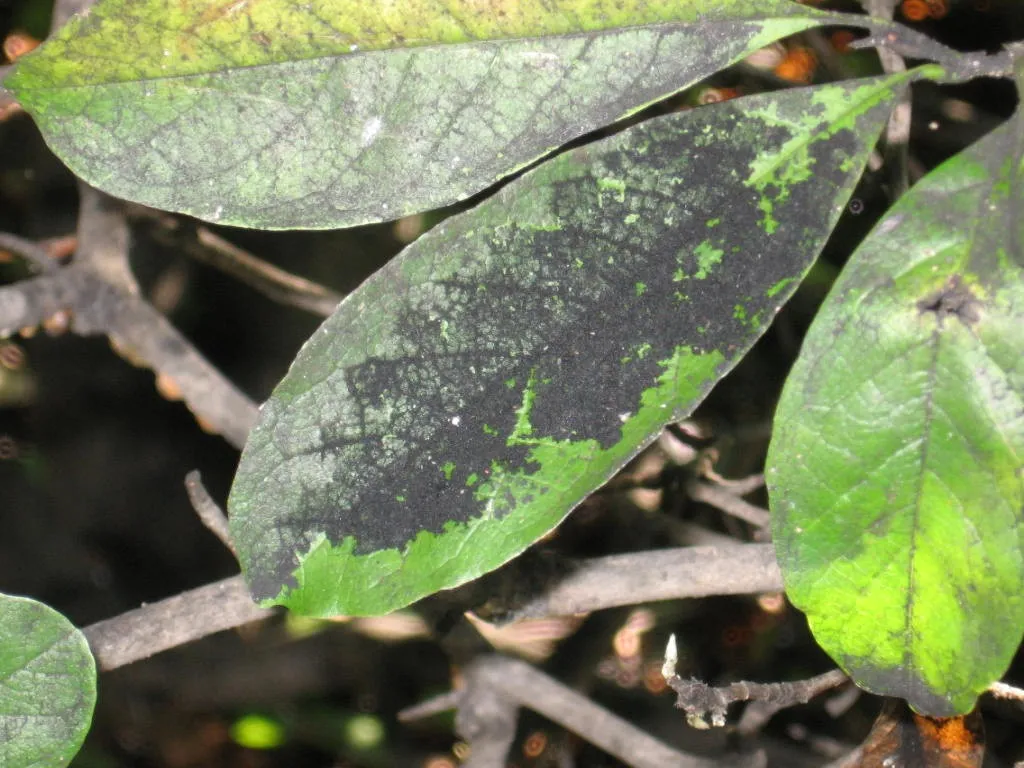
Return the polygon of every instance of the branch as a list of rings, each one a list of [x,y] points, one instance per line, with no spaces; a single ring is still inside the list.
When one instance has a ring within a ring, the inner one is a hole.
[[[457,692],[457,706],[455,720],[455,732],[470,744],[469,758],[463,763],[464,768],[500,768],[507,764],[508,753],[516,734],[519,702],[486,678],[487,671],[486,658],[464,670],[464,688]]]
[[[739,485],[735,490],[728,486],[703,482],[695,480],[687,484],[687,493],[693,499],[713,506],[725,513],[749,523],[759,528],[767,528],[770,523],[770,514],[767,510],[747,502],[740,497],[741,492],[751,492],[743,485]],[[757,487],[764,484],[761,479]],[[756,478],[762,478],[757,474]]]
[[[911,104],[909,88],[904,88],[889,117],[887,124],[884,153],[884,163],[888,173],[890,199],[897,200],[909,187],[909,145],[911,126]],[[903,57],[895,50],[883,45],[878,47],[877,51],[884,72],[888,73],[905,72],[907,68]],[[867,0],[866,9],[870,15],[891,20],[894,9],[893,0]]]
[[[13,252],[20,255],[41,273],[50,273],[60,268],[59,264],[55,262],[46,248],[30,240],[8,233],[0,232],[0,248]]]
[[[73,264],[38,277],[0,288],[0,338],[37,325],[60,313],[71,313],[73,331],[83,335],[107,335],[117,350],[135,364],[144,365],[159,373],[165,382],[172,382],[203,427],[220,434],[240,449],[258,415],[258,406],[209,363],[169,321],[139,296],[127,260],[128,237],[123,218],[103,195],[85,187],[79,223],[79,249]]]
[[[778,712],[794,703],[784,700],[779,701],[770,696],[766,698],[753,697],[748,705],[744,708],[739,720],[731,730],[741,738],[750,738],[757,734]],[[858,700],[863,691],[855,685],[850,684],[823,702],[823,708],[832,718],[838,718]],[[810,694],[816,696],[828,689],[829,675],[843,678],[836,685],[850,682],[839,669],[821,676],[822,689]],[[717,727],[724,724],[725,712],[723,707],[717,716],[713,714],[711,724]],[[697,712],[691,714],[688,709],[687,718],[694,717],[706,728],[708,724],[705,718],[706,712]],[[803,685],[812,684],[820,678],[815,678],[811,680],[799,682],[791,685]],[[723,704],[727,707],[731,701],[740,699],[733,699]],[[723,692],[728,689],[716,689]],[[683,692],[677,691],[681,697]]]
[[[733,479],[725,478],[715,472],[712,467],[704,467],[700,474],[705,478],[736,496],[743,496],[765,487],[765,480],[763,473],[756,473],[743,478]]]
[[[669,640],[663,672],[666,682],[677,694],[676,708],[685,710],[688,724],[692,727],[702,729],[725,726],[727,707],[736,701],[753,701],[767,704],[773,712],[792,706],[805,703],[814,697],[849,680],[846,674],[837,669],[806,680],[765,684],[739,681],[723,687],[713,687],[694,679],[684,680],[675,673],[677,658],[675,635],[671,635]]]
[[[76,295],[87,290],[87,281],[81,270],[77,270],[73,267],[68,267],[55,274],[24,280],[14,285],[0,286],[0,338],[5,338],[24,328],[34,328],[48,318],[72,305]]]
[[[730,547],[745,546],[744,542],[740,540],[698,524],[683,520],[660,511],[654,518],[659,525],[663,525],[670,537],[670,541],[680,546],[684,545],[690,547],[701,546]]]
[[[961,52],[949,47],[918,31],[892,21],[875,18],[863,20],[863,24],[870,29],[870,36],[851,42],[850,49],[877,48],[889,50],[908,58],[934,61],[945,69],[947,75],[938,82],[949,83],[965,82],[980,77],[1007,77],[1013,74],[1012,56],[1007,50],[992,54],[981,52]],[[893,5],[889,0],[879,0],[887,5]]]
[[[461,691],[453,690],[435,696],[420,703],[404,709],[397,713],[398,722],[410,723],[456,709],[460,702]]]
[[[0,337],[8,336],[22,328],[33,327],[60,312],[70,311],[73,315],[72,330],[83,335],[106,334],[125,357],[167,375],[177,386],[186,405],[211,430],[221,434],[234,446],[240,448],[258,415],[258,407],[196,351],[192,345],[160,314],[141,298],[124,293],[106,282],[86,265],[73,264],[54,274],[32,279],[0,288]]]
[[[228,525],[228,519],[223,511],[212,498],[202,483],[201,476],[199,470],[193,470],[185,476],[185,486],[191,504],[202,522],[225,546],[237,559],[237,552],[231,537]]]
[[[165,246],[182,250],[193,259],[224,272],[276,302],[326,317],[333,313],[342,296],[320,284],[276,267],[219,236],[204,226],[183,226],[183,222],[175,217],[141,205],[129,204],[124,207],[129,216],[147,223],[150,235]]]
[[[673,749],[525,662],[496,655],[489,655],[476,660],[464,670],[465,685],[461,690],[400,714],[400,719],[408,720],[412,714],[446,705],[457,705],[456,728],[471,744],[471,760],[465,764],[474,768],[494,768],[506,765],[508,748],[515,734],[515,709],[527,707],[571,731],[613,756],[636,768],[710,768],[727,764],[720,760],[703,759]],[[764,765],[763,755],[759,754],[730,764],[753,767]]]
[[[1024,689],[1019,688],[1002,682],[995,682],[988,687],[987,692],[996,698],[1006,699],[1024,703]]]
[[[278,268],[261,260],[222,238],[205,227],[196,228],[196,241],[200,247],[189,250],[197,259],[206,262],[259,291],[274,301],[326,317],[333,313],[342,297],[324,286]]]
[[[771,544],[746,544],[727,547],[686,547],[596,558],[582,562],[575,571],[510,616],[509,621],[550,616],[566,615],[647,602],[685,598],[781,591],[784,587]]]
[[[241,576],[237,575],[90,625],[83,630],[101,671],[109,671],[217,632],[269,617],[274,612],[259,607],[253,602]]]
[[[72,15],[83,13],[93,6],[97,0],[55,0],[53,8],[50,31],[51,37],[70,19]]]
[[[79,180],[78,188],[80,200],[76,231],[77,243],[74,259],[76,263],[86,265],[109,284],[130,295],[139,295],[140,289],[129,264],[130,233],[127,220],[118,203],[112,198]]]

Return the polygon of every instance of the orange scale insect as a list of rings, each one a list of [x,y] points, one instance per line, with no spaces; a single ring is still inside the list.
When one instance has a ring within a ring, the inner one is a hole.
[[[817,58],[813,52],[806,48],[795,48],[789,52],[783,60],[774,68],[774,74],[781,79],[796,83],[810,83],[818,64]]]
[[[926,0],[929,7],[929,15],[934,19],[940,19],[946,16],[949,11],[949,5],[948,0]]]
[[[922,21],[931,15],[931,10],[928,0],[903,0],[900,7],[902,15],[908,20],[914,22]]]
[[[3,40],[3,51],[8,61],[13,62],[22,56],[30,52],[40,45],[40,41],[32,36],[22,32],[12,32]]]

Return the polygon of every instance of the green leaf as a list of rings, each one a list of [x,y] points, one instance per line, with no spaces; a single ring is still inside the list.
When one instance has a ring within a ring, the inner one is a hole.
[[[778,38],[839,18],[783,0],[409,0],[400,3],[330,0],[296,3],[289,0],[179,0],[101,0],[86,16],[75,19],[36,52],[21,59],[6,84],[34,116],[52,149],[81,177],[116,196],[222,223],[267,228],[334,228],[390,219],[463,199],[561,145],[700,80]]]
[[[54,768],[68,764],[79,749],[90,724],[96,695],[96,673],[94,661],[84,636],[59,613],[45,605],[30,599],[0,594],[0,764],[6,768]]]
[[[850,260],[811,329],[778,406],[768,472],[776,548],[790,599],[806,612],[817,641],[862,687],[879,694],[905,697],[918,712],[941,717],[970,711],[980,693],[1005,671],[1019,643],[1024,622],[1024,393],[1024,215],[1019,194],[1024,187],[1024,119],[1020,112],[1005,125],[928,175],[892,208]]]
[[[385,613],[441,589],[458,585],[503,564],[542,536],[656,436],[665,423],[685,417],[760,335],[816,256],[849,196],[897,89],[914,74],[743,98],[651,120],[610,138],[560,155],[517,180],[471,211],[451,218],[422,237],[345,299],[304,348],[266,405],[243,453],[230,499],[232,532],[246,576],[256,598],[316,615]]]

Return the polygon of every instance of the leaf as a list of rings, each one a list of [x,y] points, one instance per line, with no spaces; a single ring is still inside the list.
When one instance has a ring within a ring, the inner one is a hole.
[[[1008,123],[932,172],[897,203],[851,258],[810,330],[777,409],[768,473],[776,549],[790,599],[806,613],[817,641],[864,689],[907,699],[916,711],[941,717],[970,711],[978,695],[1006,669],[1020,641],[1024,618],[1024,322],[1024,219],[1020,195],[1024,182],[1024,118],[1019,111]]]
[[[53,768],[67,764],[78,751],[90,725],[96,694],[96,673],[94,661],[84,636],[60,614],[47,606],[30,599],[0,594],[0,764],[7,768]]]
[[[222,223],[265,228],[335,228],[391,219],[466,198],[566,142],[630,114],[721,69],[779,37],[844,18],[780,0],[406,0],[400,3],[369,3],[362,0],[218,0],[102,0],[86,16],[75,19],[37,52],[21,59],[6,84],[33,115],[51,147],[80,177],[116,196]]]
[[[305,346],[267,403],[243,453],[229,502],[232,532],[248,582],[258,599],[314,615],[380,614],[483,574],[515,556],[548,531],[657,435],[664,423],[685,417],[759,336],[812,262],[850,194],[897,89],[914,74],[744,98],[650,120],[614,137],[562,154],[506,186],[492,198],[432,229],[345,299]]]

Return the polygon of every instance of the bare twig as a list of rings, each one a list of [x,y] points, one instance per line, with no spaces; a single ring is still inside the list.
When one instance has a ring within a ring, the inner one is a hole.
[[[779,710],[780,708],[768,703],[754,700],[748,703],[735,727],[736,733],[742,737],[750,737],[758,733],[771,719]]]
[[[742,737],[749,737],[759,732],[770,719],[779,711],[787,706],[768,701],[752,700],[744,710],[734,730]],[[847,686],[823,702],[823,707],[830,716],[838,718],[857,701],[863,690],[852,684]]]
[[[800,723],[790,723],[785,729],[787,737],[794,745],[800,744],[808,751],[829,760],[836,760],[844,757],[851,752],[852,744],[815,731]],[[878,761],[865,760],[862,755],[862,761],[855,764],[859,768],[879,765]]]
[[[830,41],[825,34],[818,29],[813,29],[804,33],[803,37],[812,49],[831,79],[842,80],[855,76],[845,59]]]
[[[901,24],[876,18],[864,20],[864,25],[872,31],[868,37],[853,41],[849,47],[855,49],[874,48],[885,48],[900,54],[904,57],[934,61],[943,67],[946,75],[938,81],[946,83],[964,82],[980,77],[1005,77],[1013,75],[1012,55],[1006,50],[991,54],[984,52],[961,52],[942,44],[930,36]],[[887,0],[881,0],[885,5],[893,5]]]
[[[165,318],[139,296],[127,261],[128,235],[124,219],[104,195],[83,186],[83,199],[79,222],[80,240],[75,260],[71,265],[10,286],[0,287],[0,338],[24,328],[33,327],[60,313],[70,313],[72,330],[83,335],[106,334],[119,352],[133,362],[153,369],[173,384],[203,426],[224,436],[232,444],[241,448],[258,414],[257,406],[218,371]]]
[[[887,125],[884,155],[884,164],[888,173],[888,182],[890,198],[895,199],[901,196],[909,187],[909,144],[911,124],[911,105],[909,88],[906,88],[900,96],[890,115]],[[907,68],[903,57],[893,49],[884,46],[877,49],[883,70],[887,73],[905,72]],[[894,7],[893,0],[867,0],[866,8],[871,15],[888,20],[892,18]]]
[[[199,470],[193,470],[186,475],[185,485],[191,504],[202,522],[225,546],[237,558],[237,551],[231,538],[226,515],[211,497],[202,483],[201,476]]]
[[[858,686],[851,685],[826,699],[823,706],[826,712],[832,717],[837,719],[847,712],[857,701],[863,692]]]
[[[5,338],[23,328],[33,328],[41,323],[44,319],[65,308],[69,305],[74,293],[67,285],[69,270],[62,270],[59,278],[46,276],[25,280],[14,285],[0,287],[0,338]]]
[[[890,199],[896,199],[910,188],[910,168],[911,160],[909,150],[912,117],[911,112],[911,101],[909,89],[905,89],[893,108],[887,123],[884,153],[884,165],[888,171],[888,188]],[[902,58],[893,53],[892,57],[894,61],[898,60],[905,70]]]
[[[723,687],[713,687],[694,679],[684,680],[675,673],[676,655],[674,635],[669,640],[663,673],[669,686],[677,693],[676,707],[684,710],[689,724],[697,728],[720,727],[725,724],[728,705],[738,701],[752,701],[764,703],[774,712],[784,708],[804,703],[823,692],[842,684],[850,679],[840,670],[834,670],[806,680],[765,684],[739,681]]]
[[[254,256],[222,238],[205,227],[200,226],[196,230],[197,243],[204,247],[190,250],[196,257],[237,278],[242,282],[259,291],[274,301],[299,308],[323,316],[328,316],[333,312],[342,297],[324,286],[280,269]]]
[[[458,707],[457,728],[471,744],[470,764],[476,768],[495,768],[506,764],[508,747],[514,734],[514,709],[527,707],[559,724],[635,768],[709,768],[726,765],[762,766],[765,760],[760,754],[730,763],[699,758],[671,748],[525,662],[496,655],[488,655],[473,662],[464,670],[465,686],[455,695],[429,702],[431,714],[445,704]],[[402,719],[409,719],[420,710],[415,708],[402,713]]]
[[[699,450],[681,438],[673,428],[665,428],[659,437],[657,443],[659,447],[666,456],[668,460],[678,466],[684,466],[696,460],[699,456]]]
[[[397,719],[401,722],[413,722],[458,708],[461,692],[454,690],[440,694],[418,704],[401,710],[397,715]]]
[[[78,185],[80,198],[80,204],[76,232],[78,241],[75,253],[75,263],[86,265],[109,284],[129,295],[140,295],[139,287],[129,263],[130,234],[127,220],[118,201],[80,181]]]
[[[86,265],[73,264],[58,272],[0,288],[0,337],[8,336],[22,328],[33,327],[57,313],[69,311],[73,313],[72,329],[83,335],[107,334],[122,354],[134,362],[148,366],[171,378],[180,390],[185,403],[209,429],[223,435],[232,445],[241,448],[258,414],[257,406],[196,351],[192,345],[161,315],[141,298],[124,293],[106,282]]]
[[[584,562],[572,573],[512,615],[510,620],[572,614],[655,601],[715,595],[744,594],[780,591],[783,587],[773,548],[767,544],[746,544],[727,547],[686,547],[596,558]]]
[[[756,473],[743,478],[733,479],[726,478],[719,475],[711,468],[703,468],[703,476],[717,485],[727,490],[736,496],[742,496],[760,489],[766,484],[763,473]]]
[[[486,659],[465,669],[464,688],[459,692],[455,723],[455,731],[470,744],[469,758],[462,764],[468,768],[501,768],[507,764],[508,753],[515,736],[518,718],[519,702],[486,678]]]
[[[865,12],[878,19],[892,20],[896,6],[900,4],[901,0],[859,0],[859,3]]]
[[[1024,689],[1019,688],[1002,682],[994,682],[986,691],[997,698],[1013,700],[1024,703]]]
[[[108,671],[217,632],[266,618],[273,612],[259,607],[252,600],[243,579],[239,575],[213,583],[88,626],[83,630],[100,670]]]
[[[689,496],[695,500],[711,505],[724,512],[760,528],[766,528],[770,523],[770,514],[767,510],[747,502],[741,498],[739,494],[730,487],[694,480],[688,484],[687,489]],[[739,491],[744,491],[744,487],[740,487]]]
[[[55,0],[51,21],[50,35],[54,35],[73,15],[86,12],[91,6],[95,4],[96,0]]]
[[[128,204],[124,207],[128,216],[147,223],[150,236],[169,247],[182,249],[191,258],[215,268],[235,278],[276,302],[301,309],[322,316],[330,316],[341,299],[341,295],[322,285],[274,266],[221,237],[204,226],[190,227],[174,216],[140,205]]]
[[[672,542],[681,546],[693,547],[698,546],[731,547],[744,546],[744,542],[740,540],[695,523],[679,519],[669,514],[659,513],[655,518],[659,524],[664,526]]]
[[[27,239],[8,233],[0,232],[0,248],[13,252],[22,256],[40,272],[47,273],[56,271],[60,266],[51,256],[45,247]]]

